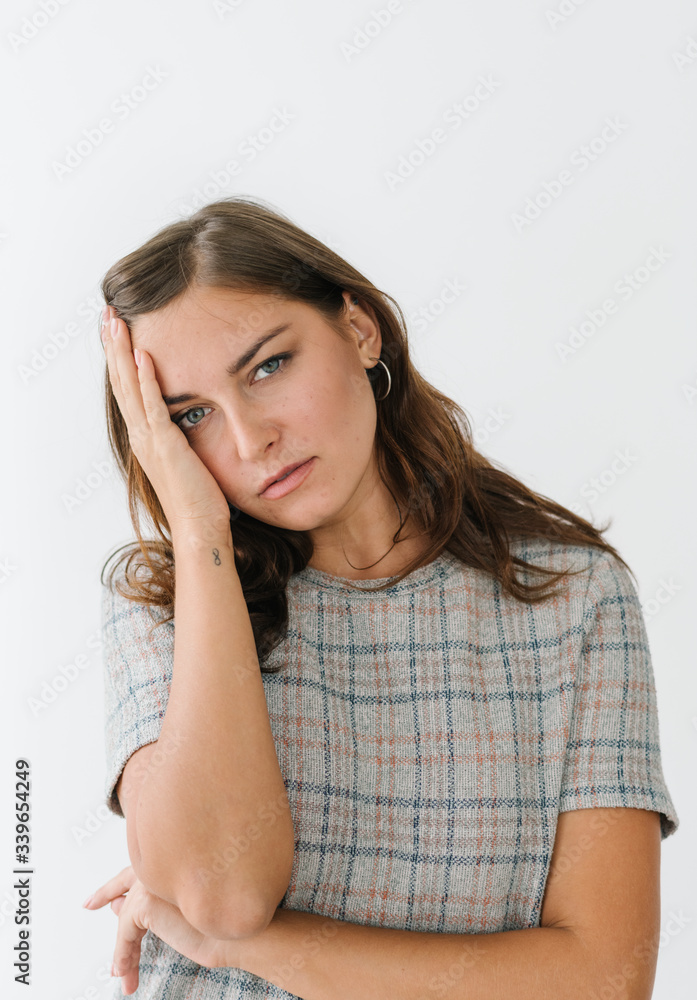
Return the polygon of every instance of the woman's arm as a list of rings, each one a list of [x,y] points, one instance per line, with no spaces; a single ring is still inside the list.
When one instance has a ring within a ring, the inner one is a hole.
[[[564,812],[560,814],[538,927],[479,934],[421,932],[361,925],[302,911],[278,909],[268,927],[249,939],[221,940],[206,938],[190,925],[176,907],[147,891],[116,898],[134,885],[133,869],[125,869],[95,892],[88,905],[95,909],[110,901],[120,920],[114,960],[127,994],[137,987],[140,940],[147,929],[194,962],[208,967],[239,967],[307,1000],[435,1000],[439,997],[466,1000],[507,1000],[512,995],[523,1000],[650,1000],[654,981],[660,929],[660,830],[658,814],[641,809],[599,807]]]
[[[420,1000],[446,998],[457,1000],[567,1000],[651,1000],[660,933],[660,831],[658,813],[624,807],[584,809],[560,813],[539,927],[484,934],[446,934],[409,931],[347,923],[311,913],[279,909],[266,930],[252,939],[227,942],[225,964],[241,967],[306,1000]]]
[[[175,639],[171,689],[158,743],[177,747],[145,771],[133,810],[136,840],[130,861],[141,882],[154,893],[175,903],[193,926],[218,938],[244,937],[265,927],[287,888],[293,861],[294,835],[292,819],[273,739],[253,632],[236,567],[229,525],[218,532],[209,524],[180,531],[173,539],[175,566]]]

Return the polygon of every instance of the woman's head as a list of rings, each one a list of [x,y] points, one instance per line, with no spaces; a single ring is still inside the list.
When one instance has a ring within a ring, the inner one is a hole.
[[[339,522],[344,512],[373,497],[380,483],[375,458],[376,400],[366,372],[374,367],[381,350],[381,330],[372,308],[353,304],[351,292],[343,291],[330,317],[310,302],[274,292],[240,291],[230,287],[193,285],[168,304],[131,320],[132,345],[148,351],[171,415],[222,489],[229,503],[253,518],[301,532]],[[313,465],[303,483],[283,497],[269,498],[261,494],[269,477],[276,478],[286,466],[310,461]]]
[[[188,219],[174,222],[110,268],[102,283],[104,299],[130,327],[132,346],[148,350],[164,397],[194,397],[171,404],[169,410],[235,510],[235,540],[243,550],[245,527],[265,525],[304,535],[294,541],[311,554],[315,546],[330,548],[337,538],[364,538],[385,524],[399,532],[414,519],[413,496],[423,503],[423,480],[396,441],[406,412],[418,423],[420,406],[413,389],[426,386],[410,363],[402,314],[395,302],[331,249],[261,202],[232,197],[207,206]],[[105,395],[110,439],[121,472],[128,485],[132,518],[139,538],[136,510],[144,506],[157,526],[168,528],[163,511],[131,452],[126,427],[105,372]],[[314,458],[307,480],[293,492],[277,499],[260,496],[262,483],[287,465]],[[285,327],[250,357],[251,348],[279,327]],[[385,395],[388,374],[378,359],[387,365],[391,382],[389,398]]]
[[[476,451],[467,417],[458,404],[427,383],[410,362],[405,320],[397,302],[332,250],[261,201],[235,196],[208,205],[186,219],[171,223],[109,269],[102,282],[103,298],[130,327],[132,344],[149,352],[164,397],[190,394],[193,398],[170,403],[170,411],[232,505],[234,551],[261,661],[282,636],[287,618],[285,587],[291,574],[307,565],[317,545],[330,547],[338,534],[359,539],[381,522],[397,526],[392,540],[400,541],[405,528],[426,539],[426,546],[401,572],[399,579],[447,548],[466,563],[490,571],[518,599],[543,600],[560,574],[540,570],[551,579],[536,585],[518,582],[508,544],[515,534],[595,545],[617,554],[589,522],[527,488]],[[130,449],[127,431],[105,369],[105,399],[109,442],[127,487],[131,517],[138,542],[125,553],[128,597],[153,605],[173,610],[174,582],[171,537],[160,502]],[[310,458],[314,460],[303,483],[281,499],[260,496],[264,481],[286,466]],[[161,538],[144,540],[140,531],[140,514],[147,514]],[[278,327],[285,327],[250,357],[251,347]],[[136,572],[145,563],[149,569],[149,580]]]

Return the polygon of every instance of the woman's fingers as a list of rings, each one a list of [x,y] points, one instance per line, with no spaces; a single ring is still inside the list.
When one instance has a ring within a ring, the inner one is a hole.
[[[118,927],[114,953],[112,975],[120,977],[123,994],[128,995],[136,990],[138,985],[142,940],[148,930],[195,963],[208,968],[221,967],[237,963],[230,960],[237,952],[231,952],[232,942],[204,934],[188,922],[176,905],[158,897],[145,888],[129,866],[97,890],[91,902],[91,906],[102,906],[107,901],[118,918]]]
[[[100,908],[107,903],[129,891],[137,878],[132,866],[128,866],[115,876],[98,888],[86,904],[87,908],[92,909]]]
[[[139,977],[139,965],[142,939],[147,931],[145,907],[147,900],[147,891],[143,889],[142,884],[137,880],[119,907],[117,937],[113,961],[114,975],[120,976],[123,994],[128,995],[137,989]]]
[[[229,504],[217,480],[192,448],[185,432],[173,422],[159,386],[152,358],[148,351],[141,351],[140,366],[136,365],[127,324],[121,319],[114,317],[110,308],[109,332],[113,323],[114,335],[105,332],[105,347],[111,388],[128,435],[130,449],[158,497],[170,531],[180,524],[190,525],[193,519],[213,521],[229,528],[230,520]]]
[[[124,391],[124,380],[123,363],[121,359],[123,340],[120,322],[110,309],[110,318],[103,324],[102,333],[110,379],[113,391],[123,415],[127,421],[129,416],[127,406],[128,390]]]
[[[129,329],[123,320],[114,316],[113,312],[107,325],[105,345],[112,389],[127,428],[130,443],[134,453],[142,465],[150,435],[147,415],[140,384],[140,379],[131,346]]]
[[[132,866],[127,866],[100,887],[84,905],[91,909],[99,908],[108,903],[119,918],[116,946],[114,956],[114,975],[120,975],[122,991],[125,995],[129,995],[137,989],[138,983],[141,942],[146,932],[145,921],[145,903],[147,899],[147,892],[138,879]]]
[[[152,360],[146,351],[140,350],[140,365],[136,363],[127,324],[110,310],[111,317],[106,325],[107,333],[105,346],[113,390],[128,429],[130,440],[137,457],[139,447],[145,448],[153,429],[159,426],[161,430],[172,432],[172,421],[156,378]]]
[[[112,316],[110,323],[110,337],[107,355],[114,393],[127,425],[132,443],[147,432],[147,416],[143,401],[138,372],[132,350],[128,327],[122,319]],[[113,380],[114,373],[117,378]]]
[[[149,354],[141,349],[139,353],[141,362],[136,367],[144,409],[149,425],[154,428],[160,423],[162,430],[168,430],[168,425],[172,424],[170,413],[164,401],[160,387],[156,378],[154,366]]]

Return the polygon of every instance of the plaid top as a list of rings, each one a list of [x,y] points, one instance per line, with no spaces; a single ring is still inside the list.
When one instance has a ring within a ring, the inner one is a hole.
[[[506,595],[493,576],[465,565],[448,551],[378,595],[350,590],[344,579],[307,566],[288,581],[289,621],[287,635],[268,661],[284,669],[262,676],[272,730],[294,822],[295,852],[290,884],[280,906],[363,924],[429,932],[486,933],[538,926],[559,812],[590,807],[633,807],[660,812],[661,840],[676,831],[679,822],[662,770],[654,676],[641,606],[629,574],[615,558],[597,548],[518,540],[511,549],[528,562],[588,571],[559,581],[563,594],[535,606]],[[113,790],[126,761],[136,749],[157,739],[167,704],[173,662],[174,622],[160,627],[148,639],[149,611],[103,588],[103,630],[106,695],[107,802],[111,811],[123,816]],[[138,1000],[217,1000],[246,997],[291,998],[291,994],[239,968],[207,969],[188,960],[148,930],[142,944]],[[542,579],[520,569],[526,583]]]

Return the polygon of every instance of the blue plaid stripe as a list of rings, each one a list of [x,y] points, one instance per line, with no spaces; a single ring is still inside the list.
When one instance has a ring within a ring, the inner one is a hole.
[[[597,806],[631,806],[661,812],[661,839],[676,831],[679,821],[662,772],[654,675],[641,608],[629,574],[613,557],[590,547],[558,546],[535,540],[513,546],[521,558],[556,568],[583,567],[589,571],[561,582],[562,595],[541,605],[524,604],[504,594],[498,582],[447,553],[382,593],[352,592],[343,581],[308,567],[288,581],[289,628],[270,660],[283,670],[263,676],[270,721],[296,831],[294,863],[283,906],[360,923],[424,931],[482,933],[537,926],[560,811]],[[169,625],[147,638],[148,610],[104,591],[103,617],[107,730],[107,802],[119,813],[112,791],[125,762],[138,746],[156,739],[168,700],[175,626]],[[291,997],[287,992],[241,970],[205,970],[188,961],[149,933],[148,960],[136,998]]]

